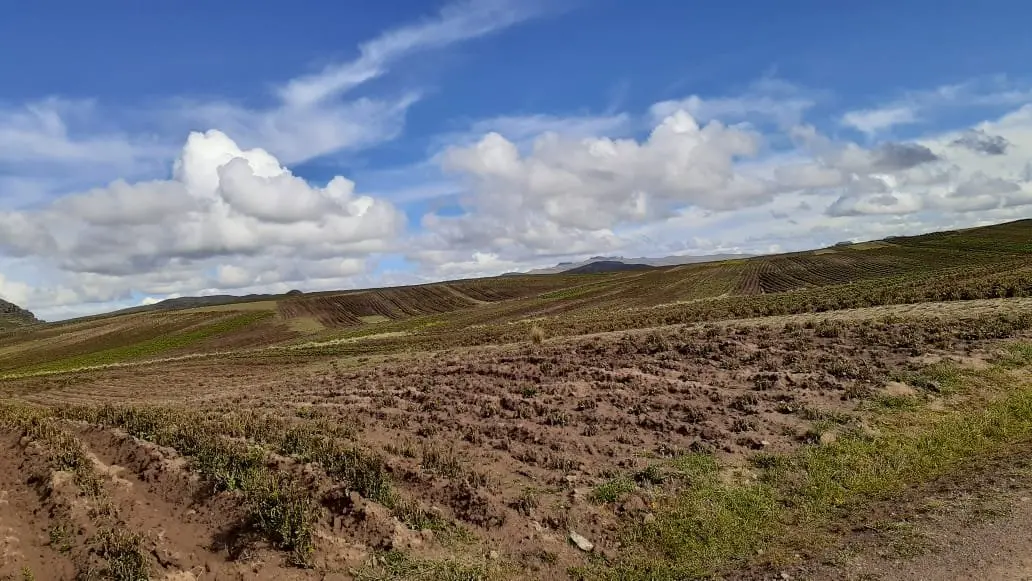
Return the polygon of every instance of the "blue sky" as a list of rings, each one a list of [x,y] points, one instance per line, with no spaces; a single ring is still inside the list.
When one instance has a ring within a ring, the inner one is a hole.
[[[361,3],[149,3],[125,1],[88,4],[50,0],[18,6],[0,21],[0,161],[0,295],[56,319],[178,295],[370,286],[494,274],[598,254],[649,255],[774,251],[1029,216],[1032,168],[1028,168],[1031,39],[1025,25],[1032,10],[1020,2],[680,2],[657,0],[473,0]]]

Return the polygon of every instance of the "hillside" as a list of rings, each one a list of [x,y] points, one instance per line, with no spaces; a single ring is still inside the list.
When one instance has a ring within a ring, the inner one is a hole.
[[[567,274],[594,274],[649,270],[654,267],[648,265],[635,263],[628,263],[617,261],[612,261],[602,260],[589,263],[585,265],[564,271]]]
[[[1015,503],[1032,493],[1032,455],[1032,220],[993,226],[836,246],[803,252],[593,274],[528,274],[356,291],[186,298],[121,313],[27,327],[0,338],[0,486],[10,502],[0,504],[6,538],[18,540],[16,559],[0,561],[0,578],[60,570],[66,579],[128,568],[132,579],[220,578],[508,581],[514,578],[557,579],[850,578],[849,554],[878,570],[882,554],[896,557],[941,537],[978,539],[966,526],[1010,501],[982,485],[987,474],[998,476]],[[954,510],[952,498],[973,498],[978,493],[977,519]],[[928,534],[900,536],[901,524],[930,527]],[[1028,542],[1008,534],[1015,554],[1027,554]]]
[[[17,306],[12,303],[0,299],[0,330],[22,327],[28,325],[33,324],[38,322],[35,316],[30,312]]]
[[[1032,292],[1032,219],[993,226],[836,246],[810,251],[653,268],[645,266],[598,276],[565,273],[542,275],[526,274],[367,290],[276,295],[184,297],[104,315],[44,325],[34,333],[21,335],[0,357],[0,373],[31,373],[207,352],[212,349],[263,349],[279,345],[295,352],[348,352],[370,348],[394,351],[442,345],[479,344],[521,341],[534,321],[554,337],[697,321],[939,300],[1024,296]]]

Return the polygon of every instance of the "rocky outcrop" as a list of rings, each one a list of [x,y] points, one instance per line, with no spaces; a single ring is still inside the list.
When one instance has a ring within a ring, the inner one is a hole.
[[[0,330],[33,324],[39,322],[34,314],[12,303],[0,299]]]

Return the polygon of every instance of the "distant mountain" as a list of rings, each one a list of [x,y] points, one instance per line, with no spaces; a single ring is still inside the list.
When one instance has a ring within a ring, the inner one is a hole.
[[[602,260],[598,260],[587,264],[564,271],[564,274],[594,274],[618,272],[648,270],[654,269],[654,266],[643,264],[625,263],[620,261]]]
[[[34,324],[40,322],[34,314],[12,303],[0,299],[0,330],[2,330]]]
[[[693,256],[670,256],[658,258],[641,257],[637,258],[627,258],[615,256],[595,256],[580,262],[562,262],[553,267],[530,270],[524,274],[548,274],[567,273],[591,264],[600,262],[630,264],[652,267],[671,266],[719,261],[733,259],[749,258],[754,255],[740,254],[717,254],[713,255]]]

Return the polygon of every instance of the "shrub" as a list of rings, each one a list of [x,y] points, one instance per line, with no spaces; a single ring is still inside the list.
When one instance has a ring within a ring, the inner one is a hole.
[[[545,331],[540,327],[535,325],[530,328],[530,338],[533,344],[542,344],[546,337]]]

